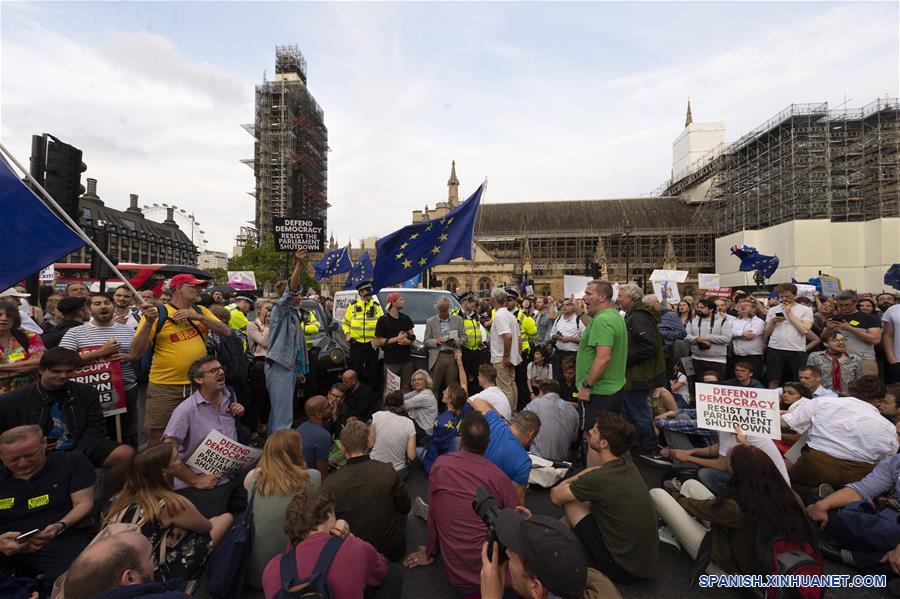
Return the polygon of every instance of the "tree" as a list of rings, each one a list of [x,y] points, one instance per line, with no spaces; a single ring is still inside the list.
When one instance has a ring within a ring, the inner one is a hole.
[[[226,270],[221,268],[212,268],[205,271],[213,276],[213,284],[218,285],[225,284],[228,278]]]
[[[254,241],[249,241],[245,246],[241,255],[230,258],[228,264],[228,269],[234,271],[255,271],[257,285],[259,289],[271,289],[278,280],[286,279],[293,264],[293,252],[278,252],[275,248],[274,238],[269,234],[259,245]],[[308,271],[304,271],[301,275],[301,283],[305,289],[313,288],[319,289],[318,282],[314,280]]]

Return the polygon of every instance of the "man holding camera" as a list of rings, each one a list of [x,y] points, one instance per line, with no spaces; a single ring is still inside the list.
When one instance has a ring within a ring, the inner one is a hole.
[[[441,455],[434,463],[429,478],[427,546],[421,546],[404,560],[404,565],[409,568],[431,565],[440,550],[449,582],[464,594],[477,593],[480,583],[481,560],[480,553],[487,536],[486,523],[479,514],[492,513],[490,503],[498,509],[517,506],[518,502],[516,491],[508,477],[484,456],[490,441],[489,425],[481,413],[474,411],[464,417],[460,425],[461,451]],[[481,488],[482,495],[487,495],[479,505],[484,507],[477,514],[472,503]]]
[[[788,371],[788,381],[797,381],[799,367],[806,365],[806,335],[810,330],[814,321],[812,308],[796,303],[797,288],[795,284],[783,283],[775,287],[782,304],[769,309],[766,316],[765,334],[768,341],[766,359],[769,387],[773,389],[781,386],[785,369]]]

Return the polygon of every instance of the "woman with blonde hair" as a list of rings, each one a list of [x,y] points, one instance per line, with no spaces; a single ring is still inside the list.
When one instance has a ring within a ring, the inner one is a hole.
[[[196,578],[200,573],[213,544],[221,539],[232,523],[232,515],[224,514],[207,520],[189,499],[175,493],[169,481],[173,472],[181,465],[178,449],[169,444],[161,444],[147,449],[137,454],[123,489],[112,501],[103,520],[104,525],[115,523],[132,523],[140,526],[141,533],[151,542],[155,581],[165,581],[179,578],[186,582]]]
[[[258,467],[248,473],[244,484],[248,491],[253,494],[253,537],[247,582],[252,588],[261,589],[261,578],[266,565],[273,556],[283,552],[288,544],[288,539],[283,529],[286,508],[296,493],[304,487],[318,487],[322,481],[319,470],[307,468],[302,451],[302,437],[296,429],[283,429],[272,434],[266,441]]]

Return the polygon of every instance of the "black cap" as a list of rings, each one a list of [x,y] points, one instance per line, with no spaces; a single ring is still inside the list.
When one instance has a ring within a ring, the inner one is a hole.
[[[517,299],[519,298],[519,294],[515,289],[511,287],[507,287],[505,290],[507,295],[507,300],[514,299],[518,300]]]
[[[372,281],[368,280],[365,280],[356,285],[355,289],[360,292],[365,290],[372,291],[373,287],[372,285]]]
[[[469,291],[462,294],[458,296],[458,302],[462,302],[476,298],[473,292]]]
[[[557,519],[542,515],[535,515],[527,519],[523,514],[512,509],[502,509],[497,517],[495,526],[498,539],[503,545],[520,556],[535,576],[552,594],[564,597],[580,597],[584,592],[587,582],[587,564],[579,539]]]
[[[65,297],[60,299],[57,305],[59,312],[64,315],[71,314],[83,308],[86,304],[86,298],[82,297]]]

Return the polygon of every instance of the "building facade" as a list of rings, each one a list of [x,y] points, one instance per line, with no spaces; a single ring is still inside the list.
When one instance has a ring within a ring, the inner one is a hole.
[[[204,251],[198,255],[198,267],[205,270],[214,269],[228,269],[228,257],[225,252],[215,251]]]

